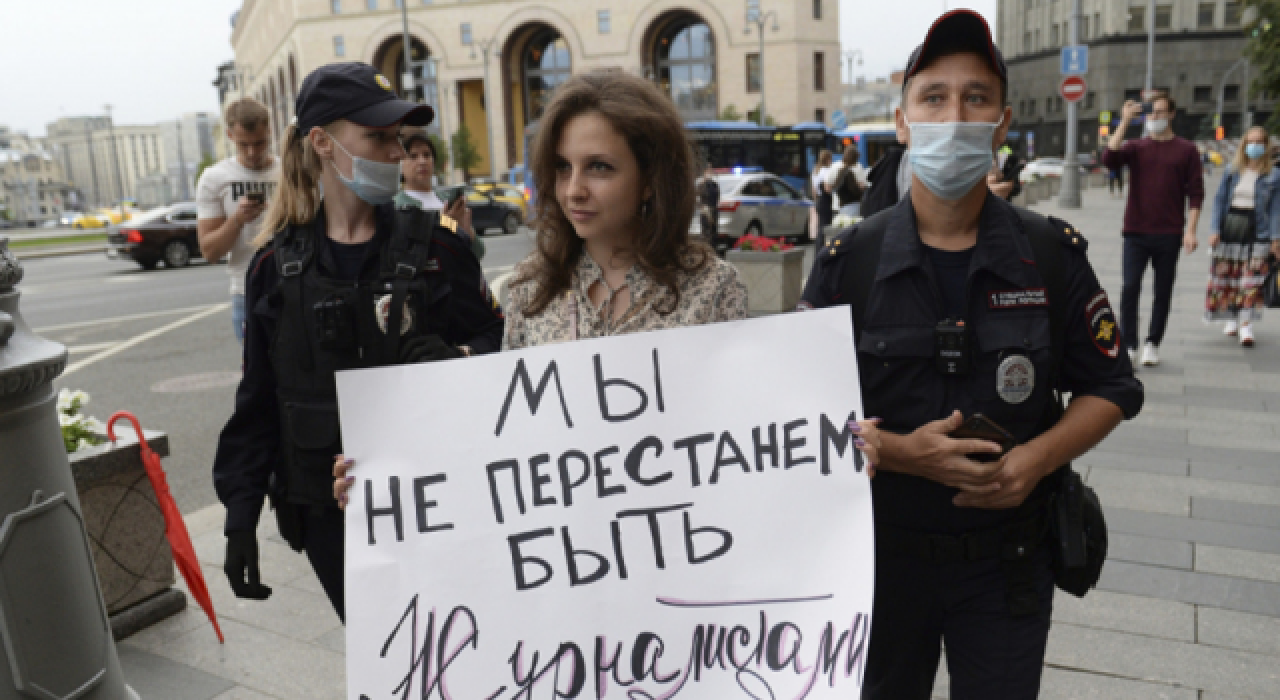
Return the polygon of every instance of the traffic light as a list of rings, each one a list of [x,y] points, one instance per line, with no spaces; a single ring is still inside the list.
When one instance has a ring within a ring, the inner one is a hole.
[[[1215,130],[1215,139],[1220,141],[1224,140],[1225,136],[1225,128],[1222,126],[1218,126]]]

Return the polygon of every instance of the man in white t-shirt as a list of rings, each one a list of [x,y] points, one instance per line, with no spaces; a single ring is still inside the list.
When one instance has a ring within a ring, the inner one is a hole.
[[[228,272],[231,277],[232,321],[237,340],[243,343],[245,315],[244,299],[247,268],[254,253],[252,242],[259,231],[266,202],[274,192],[279,174],[278,160],[270,154],[269,116],[266,108],[254,98],[244,98],[234,102],[227,108],[224,121],[229,138],[235,146],[236,155],[208,167],[202,174],[197,186],[198,241],[204,258],[212,263],[230,253]]]

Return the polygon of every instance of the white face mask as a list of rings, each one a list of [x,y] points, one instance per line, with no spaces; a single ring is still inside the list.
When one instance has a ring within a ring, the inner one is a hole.
[[[908,156],[913,175],[928,189],[942,199],[952,201],[961,199],[986,177],[992,165],[994,133],[1004,120],[994,123],[974,122],[914,123],[906,122],[911,134]]]
[[[352,159],[352,178],[344,176],[334,163],[335,173],[340,181],[362,200],[374,206],[392,202],[399,189],[401,173],[400,165],[396,163],[383,163],[353,156],[329,133],[335,145]]]
[[[1169,119],[1148,119],[1146,122],[1147,131],[1151,134],[1156,135],[1161,134],[1167,130],[1169,125]]]

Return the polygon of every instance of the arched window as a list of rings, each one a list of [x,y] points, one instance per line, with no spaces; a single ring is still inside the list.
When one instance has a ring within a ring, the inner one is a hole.
[[[555,89],[570,78],[571,62],[569,48],[562,36],[553,29],[543,29],[530,39],[526,46],[521,63],[524,76],[523,83],[524,91],[525,123],[529,123],[540,118]]]
[[[687,15],[673,19],[659,34],[654,48],[655,70],[659,83],[670,96],[685,117],[691,119],[714,119],[717,115],[717,96],[714,40],[710,28],[696,16]]]

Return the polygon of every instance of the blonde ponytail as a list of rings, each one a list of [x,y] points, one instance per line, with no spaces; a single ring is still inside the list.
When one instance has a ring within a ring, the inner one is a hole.
[[[298,133],[297,123],[287,126],[282,139],[281,172],[276,192],[270,202],[261,231],[253,242],[259,249],[289,225],[301,225],[313,220],[320,205],[319,178],[322,171],[322,163],[305,134]]]

